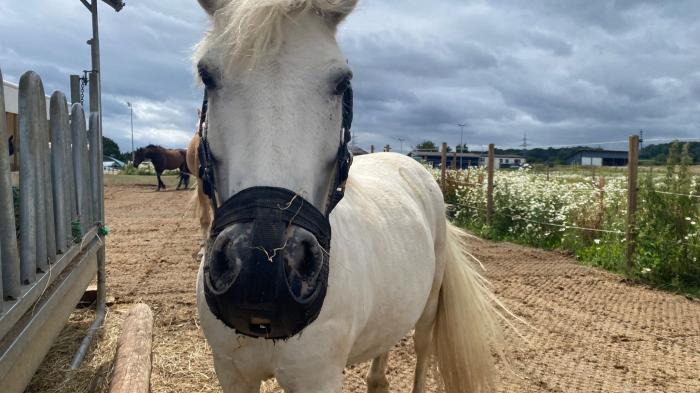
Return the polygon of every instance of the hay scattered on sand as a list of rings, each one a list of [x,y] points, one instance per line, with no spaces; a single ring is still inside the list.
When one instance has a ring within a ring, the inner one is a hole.
[[[120,331],[126,308],[116,307],[109,310],[102,328],[96,336],[88,353],[79,370],[70,371],[70,363],[95,316],[94,309],[88,309],[76,310],[54,344],[26,391],[28,393],[62,393],[66,392],[79,393],[107,392],[113,366],[113,359],[117,341]]]

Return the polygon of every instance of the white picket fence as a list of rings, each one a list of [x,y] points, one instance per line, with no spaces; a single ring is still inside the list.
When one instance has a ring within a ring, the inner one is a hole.
[[[97,274],[99,290],[96,321],[91,327],[74,363],[79,365],[93,335],[101,323],[104,313],[104,242],[100,235],[104,216],[101,132],[97,113],[91,115],[88,130],[82,104],[74,104],[69,108],[65,95],[57,91],[51,96],[48,122],[44,89],[40,76],[30,70],[21,77],[19,88],[19,141],[15,141],[20,160],[19,192],[13,191],[10,170],[1,71],[0,76],[0,192],[0,295],[0,391],[10,393],[23,391],[36,371],[90,282]]]

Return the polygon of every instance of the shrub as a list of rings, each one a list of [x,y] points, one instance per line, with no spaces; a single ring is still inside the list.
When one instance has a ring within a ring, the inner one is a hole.
[[[659,181],[651,174],[647,175],[640,188],[640,208],[638,212],[638,229],[637,254],[635,260],[635,273],[642,278],[657,285],[678,289],[690,287],[700,287],[700,197],[700,180],[690,175],[688,167],[692,160],[686,143],[682,150],[678,144],[673,144],[668,156],[665,176]]]
[[[496,172],[494,183],[494,210],[490,226],[486,224],[486,171],[481,168],[461,171],[448,171],[443,189],[446,202],[454,205],[454,221],[482,236],[496,240],[505,240],[546,249],[562,249],[575,255],[580,261],[617,272],[626,272],[626,247],[625,238],[627,210],[627,179],[621,171],[607,177],[591,178],[575,172],[557,172],[551,175],[538,174],[525,170]],[[692,161],[687,146],[681,151],[676,145],[669,156],[666,174],[660,179],[651,172],[640,184],[637,225],[638,238],[632,277],[660,287],[695,292],[700,286],[700,197],[700,179],[690,174],[688,167]],[[440,170],[433,170],[434,177],[439,180]]]

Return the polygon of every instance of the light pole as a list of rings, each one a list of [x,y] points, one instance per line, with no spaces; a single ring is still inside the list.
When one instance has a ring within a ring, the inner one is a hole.
[[[404,143],[407,139],[403,137],[397,137],[396,139],[401,142],[400,143],[401,149],[400,147],[401,154],[404,154],[404,150],[403,149]]]
[[[92,38],[87,42],[91,47],[92,68],[89,81],[90,90],[89,94],[90,112],[97,114],[97,130],[90,130],[97,133],[96,138],[100,146],[95,146],[98,150],[98,158],[102,159],[103,142],[102,131],[101,90],[99,37],[98,18],[98,8],[99,0],[79,0],[90,11],[92,18]],[[90,346],[91,341],[96,333],[102,326],[106,312],[105,302],[106,294],[105,249],[102,245],[97,251],[97,280],[96,313],[94,319],[74,356],[70,366],[73,371],[80,366]],[[118,13],[125,5],[122,0],[102,0]],[[98,206],[97,218],[101,223],[104,219],[104,205],[101,201]],[[104,199],[103,179],[100,174],[98,181],[100,190],[99,201]]]
[[[132,163],[135,162],[134,140],[133,116],[133,106],[131,102],[127,102],[127,106],[128,106],[130,110],[130,114],[131,134],[131,143],[132,159]]]
[[[463,140],[464,128],[466,125],[466,123],[462,124],[457,124],[457,125],[461,130],[460,145],[458,153],[460,154],[460,166],[459,170],[463,169],[463,155],[464,149]]]

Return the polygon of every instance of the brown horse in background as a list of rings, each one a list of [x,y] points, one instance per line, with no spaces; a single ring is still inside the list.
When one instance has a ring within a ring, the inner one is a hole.
[[[187,165],[187,151],[183,149],[166,149],[160,146],[154,145],[149,145],[144,148],[140,148],[135,151],[134,166],[137,167],[145,160],[150,160],[155,168],[158,183],[157,187],[157,191],[167,188],[160,178],[164,170],[170,170],[179,169],[180,173],[179,177],[179,181],[176,189],[179,190],[184,182],[184,189],[188,189],[189,185],[189,179],[190,171]]]

